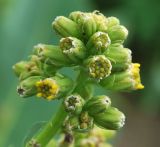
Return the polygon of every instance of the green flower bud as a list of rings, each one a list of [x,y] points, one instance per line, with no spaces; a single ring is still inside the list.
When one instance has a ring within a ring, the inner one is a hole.
[[[108,58],[103,55],[98,55],[94,56],[90,58],[85,61],[85,65],[86,63],[88,68],[89,74],[92,78],[94,78],[100,80],[110,75],[112,67],[111,63]]]
[[[70,18],[74,20],[79,26],[82,33],[83,38],[86,40],[88,40],[92,34],[94,34],[96,32],[97,28],[96,22],[94,18],[89,13],[85,13],[79,12],[75,11],[77,12],[74,12],[70,14]]]
[[[83,112],[78,116],[76,115],[70,116],[66,119],[65,124],[64,123],[65,126],[68,130],[72,130],[78,132],[87,132],[92,129],[94,125],[93,120],[93,118],[89,116],[87,112]]]
[[[120,23],[119,19],[115,17],[109,17],[107,18],[108,22],[108,28],[112,27],[113,26],[121,24]]]
[[[90,54],[97,54],[102,53],[107,49],[111,42],[111,41],[107,33],[101,32],[97,32],[91,36],[86,46],[89,50]]]
[[[123,126],[125,122],[125,117],[123,113],[118,110],[118,109],[113,107],[109,107],[104,113],[95,114],[94,116],[94,120],[97,125],[103,128],[111,130],[117,130],[123,127]]]
[[[81,34],[80,29],[77,23],[73,21],[72,20],[67,18],[63,16],[59,16],[53,21],[52,25],[56,32],[63,37],[67,37],[72,36],[77,38],[81,38]]]
[[[132,51],[128,49],[123,47],[122,45],[117,44],[114,44],[110,45],[106,51],[105,50],[104,55],[111,61],[112,67],[112,71],[120,71],[125,70],[130,66],[132,59],[131,52]]]
[[[52,65],[56,67],[59,66],[63,66],[70,65],[71,61],[63,54],[59,46],[49,45],[41,44],[39,44],[35,46],[34,49],[34,54],[38,56],[43,63],[44,61],[44,63]]]
[[[107,138],[107,140],[112,138],[115,137],[116,131],[114,130],[107,130],[103,128],[97,127],[95,124],[94,129],[91,130],[89,134],[90,137],[95,137],[99,140],[103,142],[107,141],[106,140]]]
[[[20,81],[25,79],[31,76],[37,76],[42,74],[42,72],[35,61],[31,60],[29,61],[21,61],[17,63],[13,66],[13,69],[15,73],[19,79]]]
[[[100,81],[100,85],[107,89],[112,90],[128,91],[131,90],[143,89],[145,87],[141,84],[140,73],[139,75],[140,69],[139,70],[140,64],[136,63],[132,63],[129,68],[125,71],[121,72],[119,72],[112,74],[108,77]]]
[[[82,112],[79,119],[80,119],[80,123],[79,130],[80,132],[84,132],[88,131],[93,128],[94,124],[93,122],[93,118],[89,116],[88,112]]]
[[[17,63],[12,67],[17,77],[19,77],[21,73],[25,70],[27,69],[25,68],[28,63],[27,61],[21,61]]]
[[[104,95],[99,95],[101,96],[96,96],[88,100],[84,106],[83,110],[85,111],[89,111],[88,112],[90,116],[94,116],[96,114],[101,113],[107,110],[108,108],[109,106],[110,108],[111,102],[110,98]]]
[[[107,32],[108,26],[108,21],[106,17],[101,13],[98,11],[93,11],[95,12],[91,13],[97,25],[97,31],[106,32]]]
[[[65,37],[67,38],[62,38],[60,41],[60,48],[61,48],[63,53],[72,61],[75,63],[80,62],[86,57],[86,50],[85,46],[82,41],[76,38],[72,37]]]
[[[73,114],[77,114],[76,115],[81,113],[83,105],[84,105],[84,101],[82,97],[80,95],[74,94],[73,95],[67,96],[64,101],[64,105],[67,112],[69,112]]]
[[[125,27],[120,25],[115,25],[117,26],[114,26],[108,29],[107,31],[109,36],[111,40],[112,45],[114,43],[123,43],[125,39],[126,39],[128,35],[128,31]]]
[[[57,98],[63,97],[73,89],[73,81],[70,79],[62,75],[58,74],[56,76],[48,78],[41,80],[40,79],[37,83],[36,81],[37,93],[37,97],[43,97],[45,99],[49,100],[53,100]]]
[[[78,20],[81,14],[82,15],[86,13],[79,11],[73,11],[75,12],[72,12],[69,14],[69,18],[75,22],[78,22]]]
[[[33,76],[31,77],[30,77],[20,82],[19,86],[17,87],[17,91],[20,96],[26,98],[24,97],[29,97],[35,95],[37,93],[36,82],[37,82],[43,78],[40,76]]]

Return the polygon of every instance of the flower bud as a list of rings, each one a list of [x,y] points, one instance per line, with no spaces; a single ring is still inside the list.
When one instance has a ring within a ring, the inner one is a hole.
[[[72,37],[81,38],[81,34],[80,29],[77,23],[73,21],[72,20],[67,18],[63,16],[59,16],[53,21],[52,25],[56,32],[63,37],[67,37],[72,36]]]
[[[62,38],[60,41],[60,48],[61,48],[63,53],[72,61],[75,63],[82,62],[80,61],[86,57],[86,50],[85,46],[82,41],[76,38],[72,37],[65,37],[67,38]]]
[[[111,40],[112,45],[114,43],[123,43],[125,39],[126,39],[128,35],[128,31],[125,27],[120,25],[115,25],[117,26],[114,26],[108,29],[107,31],[109,36]]]
[[[82,37],[86,40],[88,40],[92,34],[94,34],[96,32],[97,28],[96,22],[94,18],[88,13],[76,13],[76,17],[74,14],[74,20],[76,20],[76,21],[79,26],[82,33]]]
[[[13,66],[13,69],[15,73],[19,79],[20,81],[25,79],[29,77],[30,76],[37,76],[42,74],[41,70],[39,68],[36,63],[37,62],[35,62],[31,60],[29,61],[21,61],[17,63]]]
[[[73,11],[75,12],[71,12],[69,15],[69,19],[73,20],[74,22],[78,22],[78,20],[81,14],[82,15],[86,13],[79,11]]]
[[[37,82],[43,78],[40,76],[33,76],[31,77],[30,77],[20,82],[19,86],[17,87],[17,91],[20,96],[26,98],[24,97],[29,97],[35,95],[37,93],[36,82]]]
[[[107,33],[101,32],[97,32],[93,34],[90,38],[86,46],[89,50],[90,54],[98,54],[102,53],[107,49],[111,42],[111,41]]]
[[[91,130],[89,134],[90,137],[96,137],[99,141],[104,142],[106,141],[106,138],[107,140],[112,138],[115,137],[116,133],[116,131],[114,130],[107,130],[99,127],[98,128],[95,124],[94,129]]]
[[[125,71],[119,72],[112,74],[108,77],[101,81],[100,80],[100,85],[107,89],[112,90],[128,91],[131,90],[143,89],[145,87],[141,84],[140,73],[139,74],[140,70],[140,68],[139,70],[140,64],[136,63],[132,63],[129,68]]]
[[[65,98],[64,103],[65,108],[67,112],[69,112],[73,114],[77,114],[76,115],[81,113],[83,105],[84,105],[84,101],[82,97],[80,95],[74,94],[72,95],[71,95]]]
[[[94,11],[92,14],[93,17],[97,25],[97,31],[106,32],[107,32],[108,26],[108,21],[106,17],[101,13],[98,11]]]
[[[114,44],[110,45],[106,51],[105,50],[104,55],[111,61],[112,67],[112,71],[122,71],[127,69],[130,65],[132,60],[131,52],[132,51],[128,49],[123,47],[122,45],[118,44]]]
[[[93,118],[89,116],[88,112],[82,112],[79,119],[80,119],[80,122],[79,131],[82,132],[88,131],[93,128],[94,124],[93,122]]]
[[[100,80],[110,75],[112,67],[111,63],[108,58],[103,55],[98,55],[94,56],[86,60],[85,62],[87,65],[89,73],[89,75],[93,78]]]
[[[125,123],[125,117],[123,113],[118,110],[118,109],[113,107],[109,107],[104,113],[95,114],[94,116],[94,120],[97,125],[103,128],[111,130],[117,130],[121,128],[122,128]]]
[[[96,114],[101,113],[107,110],[108,108],[109,106],[110,108],[111,102],[110,98],[104,95],[99,95],[101,96],[96,96],[88,100],[84,106],[83,110],[88,111],[88,112],[90,116],[94,116]]]
[[[44,99],[51,100],[62,97],[68,93],[68,92],[72,90],[73,86],[73,84],[72,80],[68,78],[61,75],[56,75],[56,76],[49,78],[45,78],[47,79],[40,80],[36,82],[37,92],[37,97],[43,97]]]
[[[12,67],[17,77],[19,77],[22,72],[24,71],[26,66],[28,62],[26,61],[21,61],[17,63]]]
[[[120,23],[119,19],[115,17],[110,16],[112,17],[107,17],[108,23],[108,28],[112,27],[113,26],[119,25]]]
[[[34,54],[38,56],[42,62],[46,63],[47,64],[54,65],[55,67],[60,66],[62,66],[69,65],[71,62],[62,52],[59,46],[49,45],[43,44],[39,44],[35,46],[34,49]]]
[[[72,130],[78,132],[87,132],[92,129],[94,125],[93,122],[93,118],[89,116],[87,112],[82,112],[79,116],[75,115],[71,116],[69,116],[65,122],[65,124],[64,124],[67,129],[68,127],[68,130]]]

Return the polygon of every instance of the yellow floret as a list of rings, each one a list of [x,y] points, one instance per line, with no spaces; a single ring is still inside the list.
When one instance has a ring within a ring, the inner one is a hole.
[[[36,83],[37,91],[37,97],[42,97],[48,100],[51,100],[55,98],[59,91],[59,88],[57,84],[53,79],[49,78],[43,80],[41,80]]]
[[[133,63],[132,66],[132,70],[131,70],[133,77],[134,82],[135,80],[135,87],[133,88],[138,89],[143,89],[144,87],[141,82],[140,76],[140,72],[139,74],[140,70],[139,67],[140,69],[140,64],[138,63]]]

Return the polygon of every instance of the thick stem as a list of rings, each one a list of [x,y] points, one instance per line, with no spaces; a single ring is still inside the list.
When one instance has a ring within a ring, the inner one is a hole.
[[[84,69],[80,69],[80,72],[78,78],[77,76],[77,80],[76,83],[77,81],[77,86],[75,87],[74,92],[78,93],[79,94],[85,99],[86,99],[90,98],[93,94],[93,82],[90,80],[88,80],[88,75]]]
[[[64,109],[64,108],[62,104],[55,116],[39,131],[41,132],[37,132],[39,133],[35,135],[26,145],[26,147],[33,147],[37,145],[37,147],[45,147],[47,143],[48,143],[61,127],[65,118],[67,114]]]

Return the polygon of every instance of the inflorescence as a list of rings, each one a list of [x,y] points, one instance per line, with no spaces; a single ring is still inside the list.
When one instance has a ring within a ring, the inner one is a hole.
[[[142,89],[145,87],[141,84],[140,75],[140,63],[132,63],[131,50],[123,46],[123,44],[128,35],[128,31],[125,27],[121,25],[119,19],[115,17],[106,17],[98,11],[90,13],[76,11],[71,13],[68,17],[60,16],[55,19],[52,24],[53,29],[62,37],[57,45],[37,44],[33,49],[33,53],[29,56],[29,60],[25,61],[21,61],[14,65],[13,69],[20,82],[17,88],[18,94],[22,97],[29,97],[34,96],[41,97],[47,100],[62,99],[64,107],[67,113],[67,115],[62,127],[66,135],[69,134],[75,134],[74,144],[80,144],[83,146],[91,144],[91,145],[96,146],[97,142],[94,144],[89,138],[95,137],[97,135],[93,135],[94,126],[96,125],[101,128],[109,130],[116,130],[122,128],[125,122],[125,117],[123,113],[116,108],[111,106],[111,100],[108,96],[104,95],[93,96],[91,89],[87,87],[89,83],[92,88],[95,82],[107,90],[118,91],[128,91]],[[80,72],[79,78],[83,72],[83,80],[78,79],[75,81],[64,75],[59,73],[59,70],[64,67],[76,67],[76,71],[78,68]],[[88,139],[85,139],[86,135],[79,137],[79,133],[85,133],[88,132]],[[105,144],[103,140],[101,144]],[[79,140],[77,143],[76,138]],[[63,144],[64,140],[60,143]]]

